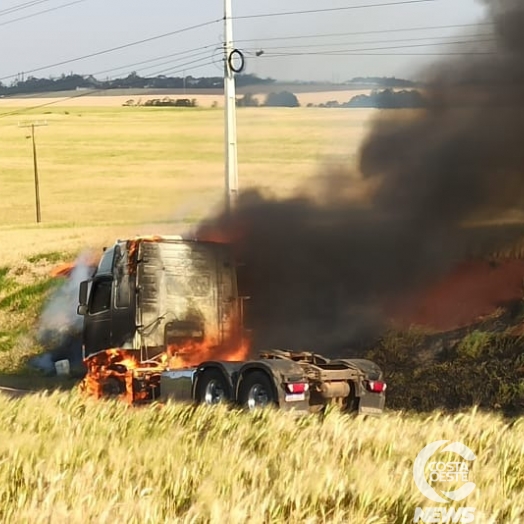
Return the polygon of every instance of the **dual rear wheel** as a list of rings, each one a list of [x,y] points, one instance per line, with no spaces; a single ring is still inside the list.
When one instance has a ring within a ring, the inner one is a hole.
[[[196,394],[196,400],[200,403],[208,405],[214,405],[228,402],[231,398],[231,389],[223,373],[217,369],[207,369],[198,380]]]
[[[261,371],[252,371],[242,378],[238,394],[238,403],[242,406],[250,410],[261,408],[277,404],[277,400],[272,383],[267,374]],[[196,398],[199,403],[210,405],[231,402],[233,396],[232,394],[231,387],[223,373],[217,369],[209,369],[202,374],[198,381],[196,394]]]

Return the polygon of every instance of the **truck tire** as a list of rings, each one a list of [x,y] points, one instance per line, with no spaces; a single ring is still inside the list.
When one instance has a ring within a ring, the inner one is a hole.
[[[126,393],[126,386],[124,381],[111,376],[104,381],[101,388],[103,396],[111,398],[118,397]]]
[[[223,373],[217,369],[207,369],[199,378],[197,384],[195,397],[196,397],[197,402],[208,405],[214,405],[230,401],[231,397],[230,387]]]
[[[359,403],[358,399],[355,394],[355,385],[353,382],[349,381],[350,391],[350,393],[346,400],[346,404],[345,408],[347,412],[354,413],[358,411],[358,403]]]
[[[239,390],[238,400],[241,405],[250,410],[278,405],[277,399],[274,392],[273,383],[266,373],[259,371],[254,371],[246,375],[242,380]]]

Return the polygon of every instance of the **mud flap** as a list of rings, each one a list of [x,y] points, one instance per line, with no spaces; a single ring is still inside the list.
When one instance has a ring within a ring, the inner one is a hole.
[[[361,388],[361,392],[360,396],[358,400],[358,414],[369,415],[378,415],[382,414],[384,409],[385,403],[385,393],[375,393],[366,391],[364,388]]]

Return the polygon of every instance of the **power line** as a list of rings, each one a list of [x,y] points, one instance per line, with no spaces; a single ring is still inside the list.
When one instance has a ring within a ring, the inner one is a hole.
[[[100,75],[116,71],[122,69],[126,69],[145,64],[149,64],[163,59],[173,57],[175,56],[186,55],[178,60],[184,60],[187,58],[194,56],[198,56],[206,52],[211,47],[215,47],[217,44],[209,44],[207,45],[192,49],[169,54],[158,57],[137,62],[130,64],[93,73],[92,72],[92,76]],[[176,62],[176,60],[167,62],[167,63]],[[141,71],[145,68],[140,68]],[[163,64],[156,64],[159,65],[165,65]]]
[[[419,53],[413,52],[383,53],[376,53],[355,51],[351,53],[330,55],[326,53],[326,56],[384,56],[418,56],[422,57],[435,56],[482,56],[489,55],[493,56],[499,53],[492,51],[468,51],[460,52],[462,51],[450,52],[423,52]],[[289,54],[276,54],[272,55],[262,55],[266,58],[284,58],[290,56]],[[307,56],[306,52],[301,56]]]
[[[429,46],[455,44],[462,44],[475,43],[487,41],[493,41],[496,39],[492,38],[488,40],[478,40],[482,37],[490,37],[494,36],[493,33],[489,34],[467,35],[467,38],[476,38],[476,40],[471,40],[448,42],[442,41],[443,38],[457,38],[452,36],[446,37],[429,37],[407,38],[388,40],[371,40],[359,42],[337,42],[331,43],[309,44],[285,46],[272,46],[274,47],[261,46],[264,53],[268,50],[289,49],[309,48],[346,45],[364,45],[385,43],[404,42],[430,40],[441,40],[438,42],[423,44]],[[261,49],[259,47],[251,49]]]
[[[77,4],[87,1],[88,0],[74,0],[74,1],[44,10],[13,19],[0,23],[0,26],[3,26],[31,18],[47,13],[55,11]],[[17,75],[12,75],[15,76]]]
[[[104,71],[104,73],[125,69],[127,67],[145,64],[151,64],[161,59],[179,55],[185,55],[177,59],[146,66],[138,69],[138,71],[143,71],[155,67],[170,64],[175,64],[184,60],[190,60],[182,64],[176,65],[177,69],[197,63],[208,59],[208,56],[198,57],[206,53],[208,48],[214,46],[214,43],[209,45],[184,52],[175,53],[143,61],[133,64]],[[430,46],[461,44],[470,44],[495,41],[491,38],[487,39],[477,39],[480,37],[488,37],[492,35],[469,35],[478,38],[475,40],[429,43],[417,45],[393,46],[365,49],[357,49],[354,51],[365,51],[404,48]],[[163,74],[169,73],[173,71],[173,67],[149,73],[153,77]],[[358,42],[347,43],[349,45],[353,44],[359,45],[379,43],[385,43],[384,39],[376,41]],[[442,37],[427,37],[425,38],[403,39],[396,40],[400,42],[409,41],[417,41]],[[334,57],[347,51],[353,53],[353,50],[341,50],[332,52]],[[314,45],[305,45],[301,46],[291,46],[288,48],[305,48],[314,47]],[[278,53],[270,54],[270,56],[287,56],[287,53]],[[319,44],[323,46],[341,45],[339,44]],[[274,47],[273,49],[289,49],[285,47]],[[309,54],[322,54],[322,51],[317,53],[306,53]],[[94,75],[103,74],[101,72],[92,74]],[[269,49],[265,47],[264,50]]]
[[[435,56],[477,56],[496,55],[497,53],[493,51],[484,52],[464,51],[466,52],[434,52],[412,53],[407,52],[391,53],[360,53],[356,52],[345,55],[337,55],[340,56],[418,56],[422,57]],[[273,57],[281,57],[286,55],[276,55]]]
[[[489,42],[495,41],[497,39],[483,39],[485,40],[467,41],[460,41],[446,42],[422,44],[414,44],[391,46],[387,46],[359,49],[345,49],[329,51],[292,52],[269,53],[269,56],[309,56],[313,55],[330,56],[343,56],[365,51],[375,51],[399,49],[419,47],[428,47],[446,45],[454,45],[478,43]],[[260,56],[267,56],[265,54]]]
[[[432,2],[436,2],[440,0],[401,0],[401,1],[359,5],[309,10],[281,12],[234,16],[232,18],[233,20],[248,19],[283,16],[309,14],[313,14],[361,9],[381,7],[395,6],[416,4]]]
[[[196,69],[216,64],[213,60],[211,60],[205,63],[201,64],[200,64],[190,68],[187,67],[188,64],[182,64],[173,69],[168,70],[170,69],[164,71],[164,73],[168,73],[172,74],[181,73],[188,71],[192,71]],[[160,74],[162,73],[158,73],[156,74]]]
[[[205,27],[222,21],[222,19],[216,19],[169,32],[138,40],[103,50],[78,57],[35,68],[24,72],[25,74],[29,74],[59,66],[76,62],[127,48],[149,42],[172,36],[193,30]],[[16,77],[19,74],[13,74],[0,78],[0,81]],[[78,2],[86,0],[75,0]]]
[[[51,1],[52,0],[34,0],[27,2],[13,6],[12,7],[1,10],[0,11],[0,16],[3,16],[11,13],[29,8],[39,4],[44,3]]]
[[[493,26],[493,22],[485,22],[487,23],[469,24],[458,24],[434,26],[426,26],[399,28],[350,32],[316,34],[298,35],[275,37],[251,39],[235,39],[235,43],[244,42],[260,42],[282,40],[321,38],[337,36],[354,36],[389,33],[402,32],[410,32],[431,30],[438,29],[456,29],[470,27]]]
[[[132,42],[111,48],[63,61],[32,69],[28,71],[24,71],[25,74],[30,74],[36,72],[98,56],[144,43],[145,43],[209,25],[222,21],[218,19],[171,32]],[[416,31],[438,29],[445,29],[467,27],[489,25],[493,25],[489,23],[480,23],[478,24],[461,24],[434,26],[414,27],[352,32],[323,34],[319,35],[296,35],[284,37],[267,38],[266,40],[294,39],[301,38],[318,38],[330,36],[344,36],[359,35],[408,31]],[[142,64],[148,61],[144,61],[126,66],[105,70],[94,74],[104,74],[115,70]],[[17,77],[18,73],[0,78],[0,81],[6,80]],[[240,42],[259,41],[255,39],[237,40],[235,41]],[[76,0],[80,2],[86,0]],[[352,9],[356,6],[350,6]],[[426,0],[429,1],[437,1],[435,0]]]

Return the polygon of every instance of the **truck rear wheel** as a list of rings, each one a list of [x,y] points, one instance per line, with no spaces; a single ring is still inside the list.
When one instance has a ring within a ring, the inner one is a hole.
[[[250,410],[268,407],[268,406],[277,404],[277,400],[275,396],[273,385],[267,374],[261,371],[255,371],[246,375],[241,382],[238,399],[241,405]]]
[[[214,405],[225,402],[228,402],[231,398],[229,385],[223,373],[217,369],[208,369],[199,377],[196,390],[196,400],[200,403],[208,405]]]

